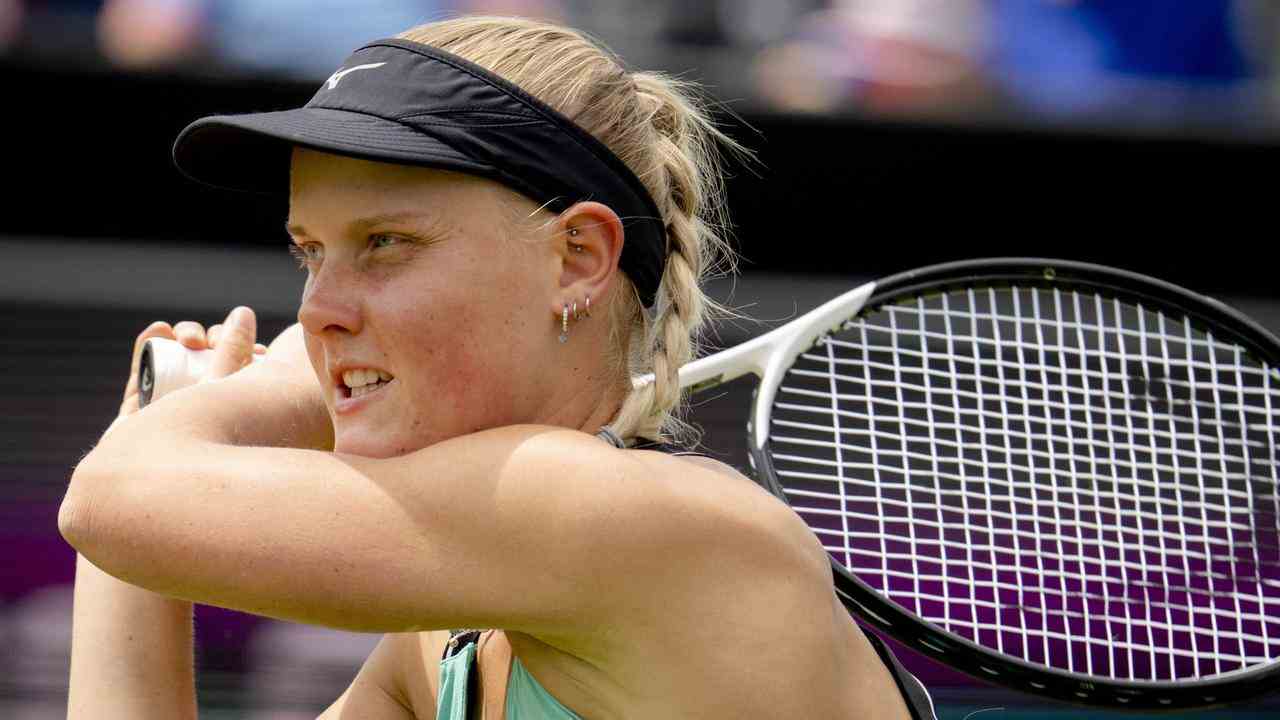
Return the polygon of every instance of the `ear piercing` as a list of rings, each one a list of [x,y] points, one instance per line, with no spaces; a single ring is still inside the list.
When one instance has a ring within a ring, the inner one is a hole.
[[[560,343],[566,343],[568,339],[570,313],[572,312],[573,320],[577,321],[582,317],[591,317],[590,308],[591,303],[589,293],[585,300],[585,309],[580,313],[577,301],[562,304],[561,321],[561,331],[558,338]]]

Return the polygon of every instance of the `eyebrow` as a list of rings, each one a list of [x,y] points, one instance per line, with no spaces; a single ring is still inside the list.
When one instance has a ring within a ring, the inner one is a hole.
[[[395,222],[418,221],[428,220],[432,226],[440,221],[435,215],[412,211],[400,211],[367,216],[353,220],[347,224],[344,233],[348,235],[355,234],[382,223]],[[286,221],[285,231],[294,237],[311,236],[301,224]]]

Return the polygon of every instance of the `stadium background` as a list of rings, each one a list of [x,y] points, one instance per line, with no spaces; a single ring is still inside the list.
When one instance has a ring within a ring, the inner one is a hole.
[[[332,2],[281,0],[0,1],[0,91],[6,180],[0,202],[0,409],[0,717],[53,718],[65,713],[74,554],[56,532],[56,510],[71,470],[110,422],[120,399],[134,335],[154,319],[215,322],[237,303],[257,308],[265,338],[291,323],[303,279],[284,250],[283,206],[195,186],[172,169],[168,151],[179,130],[199,115],[296,107],[358,44],[446,14],[477,11],[549,16],[592,31],[636,67],[668,70],[709,85],[731,134],[760,153],[759,166],[733,165],[728,198],[743,261],[739,278],[715,281],[714,294],[752,319],[719,325],[710,346],[735,345],[866,279],[934,262],[983,256],[1034,255],[1097,262],[1146,273],[1216,296],[1280,333],[1273,249],[1274,168],[1280,156],[1280,13],[1267,2],[1212,0],[1176,4],[1142,0],[803,0]],[[204,717],[311,718],[346,687],[376,638],[304,627],[201,606],[197,611],[198,689]],[[932,688],[941,718],[1101,717],[1105,715],[988,687],[895,645],[898,655]],[[710,451],[745,470],[743,418],[751,387],[742,381],[693,402]],[[1184,717],[1273,717],[1279,699]]]

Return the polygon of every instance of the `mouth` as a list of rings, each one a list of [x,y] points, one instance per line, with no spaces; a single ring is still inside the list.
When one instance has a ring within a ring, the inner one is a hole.
[[[349,405],[355,401],[382,393],[387,386],[395,382],[395,378],[388,372],[373,368],[361,368],[341,372],[336,374],[334,387],[335,400],[344,405]]]
[[[354,388],[344,385],[338,386],[343,398],[357,398],[378,392],[388,385],[392,381],[380,381]]]

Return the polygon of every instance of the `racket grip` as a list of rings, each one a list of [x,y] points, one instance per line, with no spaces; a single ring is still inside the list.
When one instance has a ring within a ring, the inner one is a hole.
[[[177,341],[161,338],[151,338],[145,342],[139,361],[138,375],[139,388],[138,403],[141,408],[171,392],[195,384],[203,375],[213,358],[214,350],[191,350]],[[266,355],[254,353],[253,362],[263,361]]]

